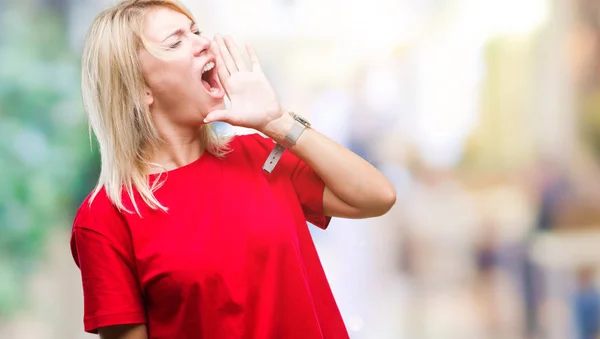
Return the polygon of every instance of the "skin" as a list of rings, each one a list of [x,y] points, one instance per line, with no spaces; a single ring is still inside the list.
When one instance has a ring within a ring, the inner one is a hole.
[[[198,129],[209,112],[225,108],[223,98],[225,94],[217,78],[216,84],[221,90],[216,97],[208,94],[201,81],[201,70],[208,61],[215,60],[218,53],[210,39],[201,35],[196,25],[185,15],[167,8],[157,7],[146,14],[143,33],[151,45],[159,49],[162,58],[156,57],[146,49],[141,49],[138,54],[147,86],[145,99],[150,108],[154,123],[165,143],[164,147],[158,150],[151,161],[160,164],[169,170],[186,164],[200,157],[204,149],[198,134]]]
[[[292,118],[284,112],[269,82],[261,69],[259,59],[250,46],[245,49],[252,65],[246,64],[243,58],[244,53],[230,37],[215,36],[213,41],[198,34],[196,26],[184,15],[169,9],[159,7],[150,11],[145,18],[144,33],[149,41],[164,50],[168,58],[157,58],[144,49],[138,53],[148,86],[146,90],[146,102],[149,106],[157,129],[166,142],[164,146],[156,152],[151,160],[169,170],[191,163],[200,157],[204,151],[197,130],[204,123],[222,121],[238,126],[254,129],[268,136],[277,142],[282,141],[294,122]],[[395,188],[376,168],[355,154],[313,129],[306,129],[293,147],[289,150],[312,167],[325,183],[323,202],[325,215],[348,218],[365,218],[383,215],[392,207],[396,199]],[[99,329],[100,337],[104,339],[147,339],[146,325],[123,325]],[[203,86],[201,80],[201,70],[208,60],[216,60],[219,93],[211,95]],[[224,94],[231,100],[231,107],[226,110],[223,101]]]

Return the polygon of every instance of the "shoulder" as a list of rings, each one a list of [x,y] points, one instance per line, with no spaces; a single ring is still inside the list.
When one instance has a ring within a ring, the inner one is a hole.
[[[253,134],[238,135],[231,139],[231,149],[234,156],[240,158],[249,163],[254,167],[258,166],[261,168],[275,146],[275,142],[270,138],[258,133],[251,133]],[[275,170],[272,175],[283,174],[289,174],[294,171],[302,162],[295,155],[287,151],[283,153],[283,154]]]
[[[234,158],[240,159],[241,161],[245,161],[255,167],[261,168],[275,146],[275,142],[270,138],[258,133],[250,133],[252,134],[240,135],[235,136],[231,141],[230,145]],[[300,161],[293,153],[285,151],[283,154],[277,166],[277,170],[272,173],[276,174],[278,173],[282,174],[291,172],[296,168]]]
[[[111,202],[104,189],[100,189],[97,194],[90,193],[77,210],[73,222],[70,240],[70,246],[72,255],[77,265],[80,266],[79,257],[79,253],[84,246],[87,249],[93,249],[103,253],[109,248],[120,253],[124,257],[129,257],[131,240],[130,233],[122,213]]]
[[[235,164],[236,166],[242,163],[248,164],[252,166],[262,166],[262,162],[266,159],[274,144],[274,142],[269,138],[257,133],[252,133],[250,134],[237,135],[233,137],[229,143],[230,152],[226,157],[230,163]]]
[[[274,145],[273,140],[256,132],[254,133],[241,135],[237,135],[232,139],[231,144],[232,151],[258,151],[263,152],[268,154]]]
[[[127,249],[128,239],[128,232],[120,212],[111,202],[104,189],[100,189],[95,195],[93,191],[87,196],[76,211],[71,232],[70,243],[71,253],[76,264],[81,268],[80,256],[79,254],[82,248],[92,248],[102,253],[108,248],[112,248],[122,253],[128,253]]]
[[[111,202],[104,188],[100,188],[97,192],[93,191],[86,197],[77,210],[73,222],[73,229],[85,229],[96,232],[96,233],[105,234],[111,233],[112,228],[117,224],[122,222],[121,212]]]

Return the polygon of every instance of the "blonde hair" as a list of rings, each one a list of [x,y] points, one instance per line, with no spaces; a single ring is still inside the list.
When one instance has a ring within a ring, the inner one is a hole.
[[[103,187],[108,197],[117,208],[132,213],[125,206],[122,199],[123,189],[127,193],[137,214],[141,216],[134,195],[134,187],[148,207],[168,211],[156,198],[154,193],[164,182],[159,174],[151,185],[146,172],[148,168],[150,155],[162,142],[151,118],[149,108],[143,101],[145,82],[138,57],[139,48],[145,48],[142,29],[144,15],[149,9],[159,6],[167,7],[185,15],[193,21],[193,17],[187,9],[175,1],[165,0],[125,0],[97,15],[87,35],[82,56],[82,94],[84,107],[89,119],[91,140],[92,129],[99,144],[101,160],[101,170],[98,182],[91,196],[90,204]],[[228,139],[219,136],[211,125],[203,125],[200,130],[206,151],[218,157],[223,157],[228,151]]]

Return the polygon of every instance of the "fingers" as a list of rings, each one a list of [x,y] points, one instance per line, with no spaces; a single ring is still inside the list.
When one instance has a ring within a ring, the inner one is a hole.
[[[226,68],[229,74],[236,72],[239,70],[233,57],[226,45],[224,40],[221,35],[215,35],[214,39],[218,48],[219,53],[220,53],[223,64]]]
[[[252,65],[252,70],[255,71],[261,71],[260,61],[259,60],[258,56],[253,48],[250,44],[246,44],[246,49],[250,58]]]
[[[222,84],[225,84],[231,74],[240,71],[247,71],[248,67],[240,49],[235,42],[230,36],[226,36],[223,38],[220,34],[216,34],[214,40],[216,48],[217,64],[217,73]],[[248,44],[245,44],[246,50],[251,62],[251,71],[262,71],[259,58],[252,46]]]
[[[222,54],[220,48],[216,48],[215,54],[216,58],[217,75],[218,75],[219,80],[224,89],[227,90],[226,83],[230,76],[230,73],[228,69],[222,56]]]
[[[239,48],[232,38],[229,36],[225,36],[224,41],[227,48],[239,71],[243,71],[247,70],[247,67],[245,59],[243,57]]]

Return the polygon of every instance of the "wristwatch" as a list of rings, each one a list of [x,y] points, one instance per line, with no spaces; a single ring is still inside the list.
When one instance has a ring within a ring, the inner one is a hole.
[[[269,155],[263,166],[263,170],[269,173],[271,173],[277,164],[285,150],[294,146],[298,139],[305,129],[311,127],[309,121],[294,112],[289,111],[287,112],[294,120],[293,125],[286,135],[284,139],[281,143],[277,143]]]

